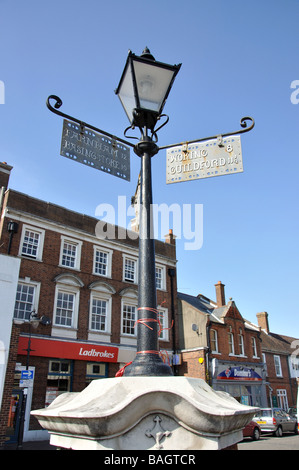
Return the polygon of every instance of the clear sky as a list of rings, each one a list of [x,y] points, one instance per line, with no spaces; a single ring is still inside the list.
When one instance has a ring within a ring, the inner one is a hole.
[[[155,204],[203,205],[203,246],[198,250],[185,250],[185,239],[177,239],[178,289],[193,296],[201,293],[215,300],[215,284],[220,280],[226,285],[226,299],[233,298],[244,318],[256,323],[256,312],[268,311],[271,331],[299,338],[298,277],[298,165],[299,105],[295,103],[299,96],[290,84],[299,79],[298,47],[299,43],[299,2],[295,0],[254,0],[247,2],[232,0],[153,0],[149,2],[133,0],[58,0],[0,0],[0,91],[4,89],[0,103],[0,160],[14,166],[9,187],[94,217],[99,204],[112,204],[117,210],[118,196],[126,197],[128,207],[135,190],[140,167],[140,159],[131,151],[131,182],[126,181],[82,165],[60,156],[60,145],[63,120],[49,111],[44,103],[50,94],[57,94],[64,102],[61,110],[120,137],[129,123],[114,90],[118,84],[129,49],[139,55],[147,45],[157,60],[172,64],[183,63],[163,111],[171,117],[169,123],[158,133],[160,146],[239,130],[242,116],[252,116],[256,121],[255,129],[241,137],[244,173],[166,185],[166,150],[161,150],[153,159],[153,191]]]

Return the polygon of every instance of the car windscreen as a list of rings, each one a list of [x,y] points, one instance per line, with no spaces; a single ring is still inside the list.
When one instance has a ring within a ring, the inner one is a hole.
[[[272,410],[268,409],[270,410],[265,409],[267,410],[260,410],[259,416],[268,417],[272,417]]]

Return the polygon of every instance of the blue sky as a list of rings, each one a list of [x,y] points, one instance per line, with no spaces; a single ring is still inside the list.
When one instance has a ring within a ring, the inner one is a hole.
[[[184,250],[184,240],[177,240],[178,286],[180,291],[194,295],[201,293],[215,300],[215,284],[220,280],[225,284],[227,301],[232,296],[244,317],[256,323],[256,312],[268,311],[270,330],[299,338],[298,279],[298,158],[299,106],[291,102],[291,82],[299,80],[298,33],[299,2],[295,0],[253,0],[249,2],[230,0],[163,0],[141,1],[62,0],[42,1],[0,0],[0,80],[5,86],[5,103],[0,105],[0,160],[14,166],[10,187],[33,196],[94,216],[98,205],[104,202],[117,207],[118,196],[126,196],[129,203],[136,186],[140,162],[138,157],[131,151],[131,181],[127,182],[71,161],[59,155],[63,120],[46,109],[46,98],[51,94],[59,95],[64,102],[61,110],[120,137],[129,123],[114,91],[119,81],[129,49],[139,55],[146,45],[158,61],[182,65],[164,109],[170,117],[169,124],[158,133],[160,146],[238,130],[240,118],[250,115],[256,120],[255,129],[241,137],[244,173],[166,185],[166,151],[162,150],[152,159],[154,203],[203,204],[203,245],[199,251]]]

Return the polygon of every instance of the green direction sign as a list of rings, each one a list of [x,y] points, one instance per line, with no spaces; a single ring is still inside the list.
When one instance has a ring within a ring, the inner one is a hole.
[[[130,148],[115,140],[102,135],[68,120],[64,119],[63,126],[60,154],[65,157],[88,166],[105,172],[125,180],[130,181]]]

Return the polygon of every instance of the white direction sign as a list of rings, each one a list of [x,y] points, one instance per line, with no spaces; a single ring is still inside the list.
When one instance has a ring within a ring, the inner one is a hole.
[[[166,184],[174,183],[230,174],[243,172],[243,167],[240,136],[235,135],[222,138],[208,140],[203,142],[188,144],[188,143],[167,149],[166,162]]]

